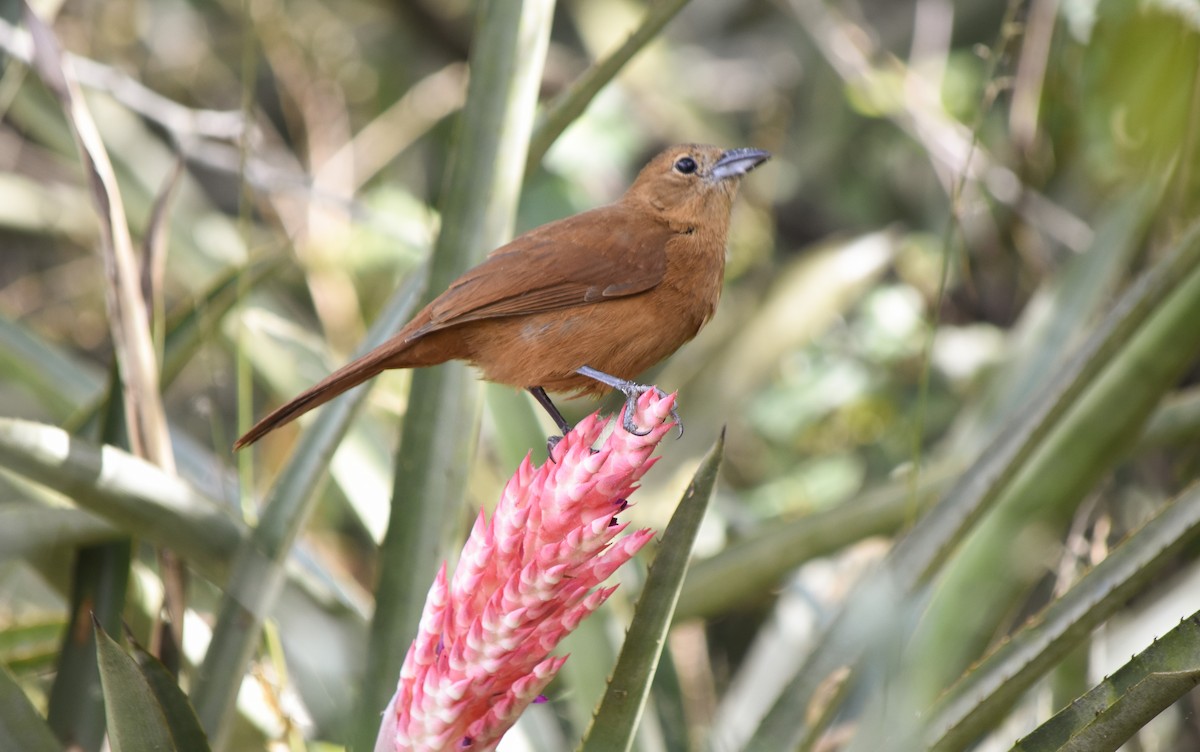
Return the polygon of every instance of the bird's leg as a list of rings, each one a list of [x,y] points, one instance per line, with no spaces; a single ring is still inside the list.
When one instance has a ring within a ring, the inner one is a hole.
[[[623,426],[626,431],[635,435],[643,436],[649,433],[651,429],[642,430],[633,422],[633,418],[638,398],[646,392],[652,390],[660,397],[666,396],[657,386],[640,384],[613,376],[585,365],[577,369],[576,373],[593,379],[621,392],[626,398]],[[675,408],[673,406],[670,413],[678,428],[680,437],[683,433],[683,424]]]
[[[538,386],[536,387],[531,387],[527,389],[550,416],[563,435],[569,432],[572,428],[571,424],[565,419],[546,393],[543,387]]]
[[[547,443],[548,452],[552,453],[553,449],[572,428],[548,396],[543,387],[538,386],[526,388],[550,416],[561,432],[562,436],[552,436],[548,438]]]

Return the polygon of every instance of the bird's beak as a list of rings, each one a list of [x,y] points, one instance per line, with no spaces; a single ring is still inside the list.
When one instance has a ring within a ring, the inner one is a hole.
[[[714,165],[710,173],[711,179],[715,181],[741,177],[771,157],[770,153],[763,150],[751,148],[739,148],[725,151]]]

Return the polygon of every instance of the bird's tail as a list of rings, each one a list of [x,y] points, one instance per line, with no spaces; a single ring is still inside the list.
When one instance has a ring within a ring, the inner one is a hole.
[[[388,369],[408,365],[395,363],[396,353],[385,345],[347,364],[263,418],[233,444],[234,452],[255,442],[268,433],[288,423],[311,410]]]

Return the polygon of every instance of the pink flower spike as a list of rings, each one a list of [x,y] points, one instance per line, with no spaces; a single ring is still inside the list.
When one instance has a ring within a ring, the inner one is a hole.
[[[527,456],[510,479],[490,521],[479,514],[452,577],[443,565],[428,595],[417,636],[402,666],[398,688],[383,716],[375,752],[491,750],[529,704],[547,701],[543,692],[567,658],[550,655],[560,641],[617,589],[600,585],[654,536],[652,529],[624,534],[629,522],[621,517],[640,478],[656,461],[650,455],[672,426],[669,420],[676,396],[648,391],[638,399],[632,421],[648,433],[642,437],[625,431],[619,419],[601,421],[597,413],[586,417],[553,448],[551,461],[535,467]],[[612,430],[598,448],[597,443],[608,429]]]

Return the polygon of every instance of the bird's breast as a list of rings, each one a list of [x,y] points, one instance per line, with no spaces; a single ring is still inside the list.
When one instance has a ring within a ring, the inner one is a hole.
[[[662,285],[662,302],[692,330],[689,339],[713,316],[722,292],[725,261],[725,234],[698,229],[689,234],[677,236],[667,247],[667,266]]]

